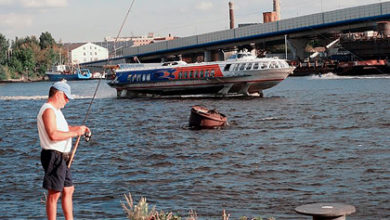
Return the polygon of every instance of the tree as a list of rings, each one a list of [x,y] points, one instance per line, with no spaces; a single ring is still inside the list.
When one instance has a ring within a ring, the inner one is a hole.
[[[0,80],[8,80],[11,76],[8,66],[4,65],[0,65]]]
[[[36,63],[34,53],[32,49],[30,48],[19,48],[21,49],[14,50],[13,53],[10,63],[10,66],[13,70],[21,75],[27,71],[27,75],[31,72],[35,72]]]
[[[0,65],[5,65],[7,62],[7,58],[9,46],[9,42],[5,37],[4,35],[0,34]]]
[[[41,48],[41,49],[45,49],[50,47],[51,49],[55,44],[56,46],[56,43],[52,36],[49,32],[45,32],[41,34],[39,38],[40,41],[39,44]]]
[[[50,33],[45,32],[40,35],[39,41],[35,36],[28,36],[24,38],[16,38],[11,44],[11,48],[9,43],[1,33],[0,36],[0,79],[4,80],[9,78],[16,79],[21,78],[24,74],[28,74],[27,77],[41,77],[45,74],[46,70],[54,64],[59,63],[60,57],[61,55],[63,58],[63,52],[64,50],[62,45],[55,42]],[[12,52],[8,58],[7,53],[10,46]]]

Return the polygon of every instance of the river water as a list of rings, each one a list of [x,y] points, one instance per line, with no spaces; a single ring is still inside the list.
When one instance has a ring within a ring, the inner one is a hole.
[[[277,86],[264,92],[265,98],[193,99],[116,99],[115,91],[102,82],[87,123],[94,133],[90,143],[81,141],[72,168],[76,191],[74,195],[74,212],[76,219],[126,219],[120,204],[124,194],[131,192],[137,202],[141,196],[146,197],[150,206],[156,205],[157,210],[172,211],[185,217],[190,209],[195,210],[200,219],[220,219],[223,208],[231,215],[231,219],[237,219],[241,216],[253,217],[258,216],[280,219],[311,219],[309,217],[296,214],[294,208],[304,204],[320,202],[338,202],[354,205],[357,211],[347,219],[390,219],[390,76],[364,77],[339,77],[332,75],[317,77],[288,78]],[[39,160],[40,149],[36,126],[36,115],[41,105],[45,102],[50,82],[0,84],[0,219],[28,218],[41,219],[45,217],[45,208],[42,202],[45,190],[41,188],[43,172]],[[218,110],[228,116],[229,127],[218,130],[189,130],[187,127],[191,105],[201,104]],[[70,124],[79,124],[83,119],[98,81],[76,81],[69,82],[76,97],[62,111]],[[59,216],[63,216],[59,205]]]

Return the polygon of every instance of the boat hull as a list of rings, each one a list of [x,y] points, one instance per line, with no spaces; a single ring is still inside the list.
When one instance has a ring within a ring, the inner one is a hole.
[[[189,121],[189,126],[192,128],[199,129],[204,128],[208,129],[221,127],[226,125],[227,123],[227,118],[225,115],[218,112],[214,110],[208,110],[207,108],[200,106],[193,106],[191,109],[191,113]]]
[[[264,90],[273,87],[285,79],[292,73],[295,68],[290,66],[285,60],[281,60],[277,58],[259,58],[245,50],[234,54],[225,61],[208,62],[188,64],[182,61],[176,61],[163,63],[159,65],[153,64],[145,64],[141,67],[131,65],[115,65],[111,80],[108,84],[117,90],[117,94],[118,98],[147,97],[214,97],[240,96],[251,96],[253,95],[262,96]]]
[[[64,79],[68,81],[75,80],[79,80],[78,75],[79,74],[52,74],[48,73],[45,75],[47,75],[50,81],[59,81]]]
[[[64,79],[68,81],[81,80],[85,80],[92,79],[92,75],[90,73],[84,74],[77,73],[71,74],[58,73],[52,72],[47,72],[46,74],[48,77],[50,81],[60,81]]]
[[[337,75],[346,76],[351,76],[368,75],[385,74],[389,74],[390,72],[390,66],[386,60],[382,60],[378,59],[380,60],[374,60],[354,61],[348,62],[340,64],[339,64],[338,68],[336,68],[335,72]]]
[[[116,88],[118,98],[149,97],[185,97],[192,96],[213,97],[236,96],[249,96],[262,94],[263,90],[268,89],[278,84],[291,74],[294,68],[285,68],[283,69],[278,69],[246,72],[246,75],[238,75],[230,77],[219,77],[203,79],[183,80],[172,80],[161,82],[133,83],[125,84],[116,84],[111,82],[107,83],[112,87]]]

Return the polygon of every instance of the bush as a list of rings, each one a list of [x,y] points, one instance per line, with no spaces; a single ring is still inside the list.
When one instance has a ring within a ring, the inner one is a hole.
[[[173,216],[172,212],[168,213],[164,213],[163,211],[160,212],[156,211],[155,207],[154,207],[149,211],[148,203],[146,202],[146,198],[142,197],[141,198],[137,205],[135,205],[134,206],[131,194],[130,192],[129,195],[124,195],[125,199],[126,199],[126,203],[125,203],[121,201],[122,208],[123,208],[126,213],[129,220],[181,220],[181,217]]]
[[[0,80],[8,80],[10,77],[9,69],[8,66],[6,66],[0,65]]]
[[[124,195],[126,202],[121,202],[122,207],[127,215],[128,220],[179,220],[183,219],[179,216],[173,216],[172,212],[166,213],[162,211],[160,212],[156,211],[155,206],[149,211],[148,203],[146,202],[146,198],[142,197],[136,206],[134,203],[130,192],[129,195]],[[190,209],[189,216],[184,220],[196,220],[197,216],[196,212]],[[262,220],[264,219],[261,217],[250,218],[243,216],[238,219],[241,220]],[[222,220],[229,220],[230,216],[224,209],[222,215]],[[271,217],[263,220],[274,220],[276,218]]]

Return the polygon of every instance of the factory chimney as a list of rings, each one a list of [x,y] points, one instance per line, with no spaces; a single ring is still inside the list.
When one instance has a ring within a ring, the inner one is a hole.
[[[231,2],[229,2],[229,9],[230,25],[230,29],[234,29],[234,24],[235,26],[234,21],[234,12],[233,3]]]
[[[276,12],[276,20],[280,20],[280,4],[279,0],[273,0],[273,11]]]

